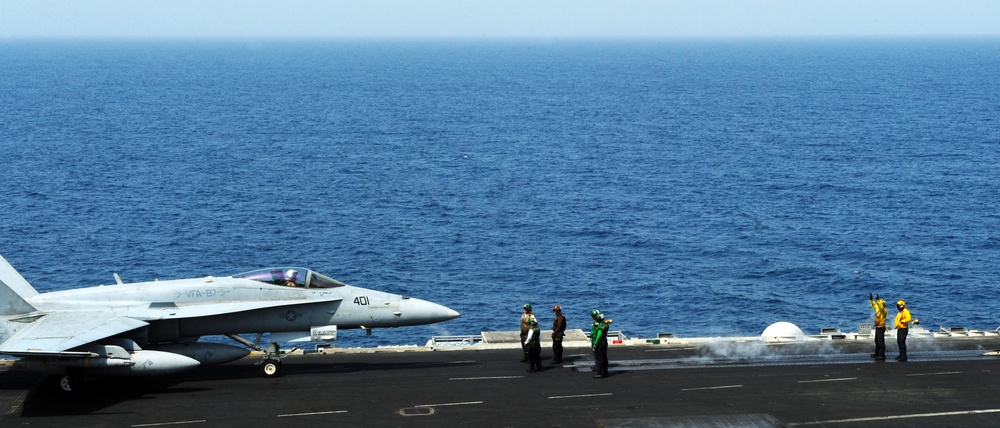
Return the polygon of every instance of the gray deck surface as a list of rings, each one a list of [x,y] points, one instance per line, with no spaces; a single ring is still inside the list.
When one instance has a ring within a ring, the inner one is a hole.
[[[869,359],[867,344],[830,345],[808,348],[784,347],[782,352],[750,356],[726,356],[697,347],[612,346],[609,352],[612,362],[610,378],[593,379],[589,370],[590,357],[588,348],[568,348],[563,365],[549,365],[550,349],[543,350],[546,371],[528,374],[517,349],[416,352],[347,353],[288,357],[281,378],[262,378],[250,359],[161,378],[98,379],[87,382],[84,393],[72,396],[59,392],[39,374],[16,368],[0,370],[0,427],[110,427],[325,426],[419,427],[464,426],[489,427],[800,427],[993,427],[1000,426],[1000,358],[981,356],[985,350],[1000,349],[1000,343],[993,341],[953,341],[922,352],[920,342],[912,342],[909,362],[875,362]]]

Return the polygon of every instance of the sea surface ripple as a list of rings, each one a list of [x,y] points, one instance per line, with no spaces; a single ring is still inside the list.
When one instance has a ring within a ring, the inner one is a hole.
[[[664,331],[684,336],[755,335],[775,321],[790,321],[812,334],[827,326],[852,331],[871,320],[868,292],[906,301],[924,325],[993,329],[1000,325],[1000,181],[1000,41],[993,39],[803,40],[799,41],[436,42],[288,41],[0,41],[0,152],[0,252],[41,291],[114,283],[113,272],[130,282],[228,274],[269,266],[307,266],[349,283],[436,301],[463,313],[448,323],[365,334],[341,331],[341,346],[421,343],[431,336],[516,329],[521,304],[534,303],[544,327],[551,321],[549,306],[562,304],[572,328],[588,328],[588,310],[599,307],[626,335],[648,337]]]

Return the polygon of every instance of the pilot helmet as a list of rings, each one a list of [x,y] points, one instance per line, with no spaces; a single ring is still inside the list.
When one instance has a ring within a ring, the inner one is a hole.
[[[293,269],[289,269],[286,274],[286,277],[289,279],[294,279],[297,273],[297,271]]]

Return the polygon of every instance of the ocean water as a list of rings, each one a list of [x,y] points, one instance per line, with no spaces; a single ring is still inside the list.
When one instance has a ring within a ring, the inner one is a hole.
[[[268,266],[305,265],[351,284],[437,301],[461,312],[463,317],[437,325],[340,334],[340,346],[423,343],[429,336],[516,329],[522,304],[531,302],[547,327],[552,304],[563,305],[571,328],[588,328],[588,310],[598,307],[628,336],[648,337],[664,331],[684,336],[756,335],[775,321],[790,321],[812,334],[827,326],[851,331],[871,320],[868,292],[904,300],[926,328],[957,326],[994,330],[1000,322],[1000,39],[944,39],[856,40],[579,41],[575,42],[329,41],[0,41],[0,252],[41,291],[114,283],[113,271],[127,281],[225,275]]]

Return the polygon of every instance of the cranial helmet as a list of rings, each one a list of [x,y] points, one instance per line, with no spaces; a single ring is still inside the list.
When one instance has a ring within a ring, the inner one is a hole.
[[[560,305],[556,305],[551,309],[555,312],[561,312],[561,310],[562,310]]]
[[[522,308],[529,311],[533,309],[532,308],[531,304],[525,304]]]
[[[897,307],[902,308],[904,308],[906,304],[905,301],[901,300],[900,300],[896,302]]]

